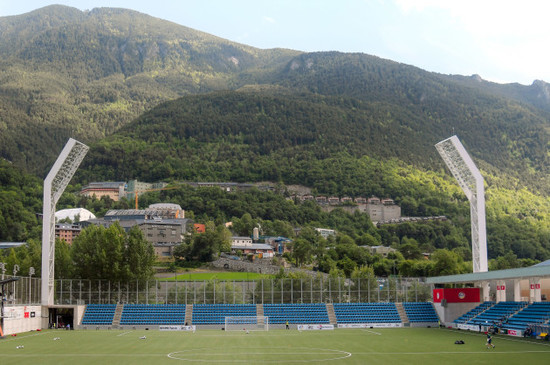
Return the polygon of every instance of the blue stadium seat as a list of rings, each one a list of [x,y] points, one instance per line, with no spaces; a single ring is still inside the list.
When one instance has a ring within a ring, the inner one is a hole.
[[[269,317],[269,324],[285,324],[287,321],[291,324],[329,324],[330,322],[325,303],[314,303],[310,304],[263,304],[264,316]]]
[[[84,325],[112,325],[114,315],[116,308],[116,304],[89,304],[86,308],[81,324]]]

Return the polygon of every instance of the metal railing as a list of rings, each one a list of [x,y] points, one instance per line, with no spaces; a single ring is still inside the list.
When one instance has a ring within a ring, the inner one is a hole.
[[[179,281],[157,280],[145,282],[114,282],[103,280],[61,279],[55,281],[54,304],[61,305],[134,303],[135,304],[252,304],[285,303],[331,303],[428,301],[432,299],[432,286],[417,278],[403,278],[399,277],[358,279],[330,278],[320,276],[300,279],[267,279],[240,281]],[[40,304],[40,278],[21,277],[19,281],[10,284],[4,295],[5,305],[21,305]]]

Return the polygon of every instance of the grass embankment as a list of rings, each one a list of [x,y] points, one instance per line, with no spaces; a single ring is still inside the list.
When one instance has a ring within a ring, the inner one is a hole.
[[[161,278],[157,279],[160,281],[207,281],[215,280],[224,281],[244,281],[251,280],[268,279],[273,277],[273,275],[268,275],[256,273],[242,272],[198,272],[200,273],[192,272],[187,273],[181,273],[175,274],[171,277]]]

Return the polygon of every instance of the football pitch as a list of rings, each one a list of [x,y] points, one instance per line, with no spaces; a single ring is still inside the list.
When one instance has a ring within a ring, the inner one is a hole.
[[[550,344],[545,341],[533,341],[506,336],[494,336],[495,349],[486,349],[484,334],[437,328],[402,328],[398,329],[338,329],[330,331],[271,330],[267,332],[252,332],[248,334],[244,331],[228,332],[213,330],[199,330],[195,333],[187,332],[100,330],[78,330],[74,331],[54,330],[24,333],[14,337],[8,336],[0,341],[0,364],[176,364],[180,363],[223,364],[250,364],[271,363],[294,364],[427,364],[542,364],[550,361]],[[466,343],[462,345],[454,344],[459,339]]]

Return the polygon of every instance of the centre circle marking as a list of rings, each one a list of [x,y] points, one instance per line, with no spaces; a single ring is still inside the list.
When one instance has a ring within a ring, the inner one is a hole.
[[[240,363],[245,360],[249,361],[251,355],[263,356],[268,355],[272,355],[277,358],[272,360],[266,359],[258,359],[259,362],[270,363],[281,362],[281,357],[288,356],[311,355],[318,355],[318,358],[307,360],[288,360],[288,362],[299,363],[305,363],[331,361],[344,359],[352,356],[352,353],[340,350],[301,347],[291,348],[285,347],[271,348],[243,348],[241,352],[237,353],[219,352],[215,352],[216,349],[200,348],[171,352],[166,357],[176,360],[194,362],[211,362],[213,361],[223,363]],[[221,359],[222,356],[233,358],[231,359]],[[239,358],[244,356],[248,358]],[[331,356],[326,358],[323,356]]]

